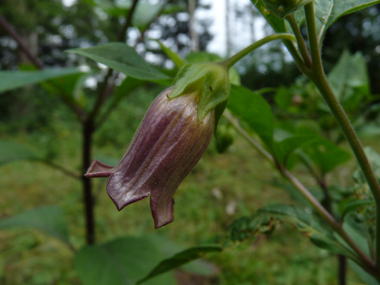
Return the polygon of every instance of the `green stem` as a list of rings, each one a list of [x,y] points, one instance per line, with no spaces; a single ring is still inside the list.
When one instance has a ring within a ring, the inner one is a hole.
[[[314,5],[313,2],[305,5],[305,10],[308,33],[313,66],[312,74],[307,75],[315,84],[326,101],[340,126],[356,157],[374,197],[376,204],[376,277],[380,282],[380,198],[380,187],[374,173],[366,156],[360,141],[346,114],[333,92],[328,82],[323,69],[316,26],[314,11]]]
[[[289,23],[290,24],[295,35],[297,40],[299,51],[300,51],[305,63],[308,68],[312,68],[312,64],[309,53],[307,49],[306,45],[299,28],[295,19],[294,14],[292,14],[286,17],[286,18]]]
[[[284,177],[290,181],[293,186],[297,188],[302,195],[316,210],[321,216],[351,247],[356,253],[360,261],[359,263],[363,266],[364,264],[367,271],[372,272],[374,271],[374,264],[369,258],[358,246],[343,229],[339,223],[335,221],[334,217],[323,207],[320,203],[299,180],[290,172],[286,168],[282,167],[276,167]],[[269,161],[276,166],[276,162],[271,154],[270,154],[256,141],[244,130],[240,127],[237,121],[227,112],[222,115],[245,139]]]
[[[278,33],[280,34],[276,34],[268,36],[250,45],[237,53],[228,59],[222,62],[222,64],[226,66],[228,68],[232,67],[235,63],[241,59],[249,53],[265,44],[275,40],[279,40],[279,39],[283,40],[287,40],[296,41],[296,39],[293,35],[285,33]]]

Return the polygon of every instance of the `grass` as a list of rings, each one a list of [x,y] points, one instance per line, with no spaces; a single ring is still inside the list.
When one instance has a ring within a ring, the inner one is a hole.
[[[178,189],[175,196],[174,223],[154,231],[148,198],[135,203],[118,212],[106,193],[104,179],[96,179],[94,188],[96,196],[96,219],[97,241],[104,242],[121,236],[157,233],[166,236],[184,246],[192,246],[214,240],[216,236],[223,235],[230,223],[237,218],[251,214],[264,205],[277,202],[292,203],[287,193],[271,185],[272,178],[277,176],[272,167],[243,140],[236,135],[234,143],[225,154],[218,154],[213,142],[199,163]],[[252,284],[305,284],[332,285],[337,284],[337,262],[334,256],[312,245],[307,237],[303,236],[287,224],[281,224],[271,236],[261,236],[243,250],[228,249],[221,254],[208,255],[207,259],[219,268],[218,281],[212,280],[206,284],[235,284],[239,285]],[[0,168],[0,219],[25,210],[45,205],[58,204],[64,209],[70,229],[72,243],[78,248],[84,244],[84,225],[81,183],[43,164],[19,161]],[[32,229],[0,230],[0,285],[43,284],[81,284],[73,266],[73,253],[57,240]],[[138,124],[157,90],[136,96],[132,96],[118,108],[95,136],[95,156],[121,157]],[[47,140],[54,144],[49,146],[58,154],[55,161],[71,169],[78,170],[80,163],[80,146],[79,128],[75,123],[65,122],[65,118],[57,116],[54,123],[60,127],[54,131],[54,137]],[[37,133],[31,134],[19,133],[6,138],[32,145],[36,150],[41,145],[40,137],[50,135],[45,133]],[[348,271],[349,285],[361,284],[353,272]],[[296,169],[297,174],[305,181],[309,181],[302,169]]]

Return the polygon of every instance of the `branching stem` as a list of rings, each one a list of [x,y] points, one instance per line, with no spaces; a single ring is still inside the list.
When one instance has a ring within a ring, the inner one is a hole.
[[[293,186],[297,188],[302,195],[316,210],[321,216],[351,247],[355,251],[358,256],[360,260],[369,272],[374,272],[374,264],[371,260],[358,246],[344,230],[338,222],[336,222],[334,218],[320,203],[299,180],[290,172],[284,167],[277,167],[276,161],[271,154],[270,154],[255,140],[243,129],[239,125],[237,121],[226,111],[223,115],[230,124],[261,154],[276,167],[279,171],[286,179],[290,181]]]
[[[358,137],[345,112],[336,97],[325,75],[322,64],[320,46],[316,26],[314,7],[314,2],[305,5],[306,20],[309,39],[309,44],[311,52],[313,68],[311,74],[308,75],[309,79],[313,81],[325,100],[329,106],[335,118],[340,126],[356,157],[374,197],[376,204],[376,246],[375,250],[376,260],[376,277],[380,282],[380,186],[368,160]]]
[[[296,39],[293,35],[285,33],[277,33],[279,34],[274,34],[266,37],[250,45],[237,53],[228,59],[222,62],[222,64],[223,64],[228,68],[232,67],[235,63],[241,59],[249,53],[265,44],[275,40],[285,40],[296,41]]]

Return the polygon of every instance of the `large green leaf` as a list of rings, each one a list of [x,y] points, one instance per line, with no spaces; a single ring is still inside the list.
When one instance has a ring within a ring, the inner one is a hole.
[[[232,84],[231,87],[231,92],[227,107],[229,109],[238,117],[249,125],[261,138],[268,146],[271,150],[273,146],[273,130],[274,132],[273,121],[274,121],[273,116],[271,109],[269,105],[262,96],[248,89],[241,86],[237,86]]]
[[[68,52],[79,54],[106,65],[115,70],[123,73],[131,77],[143,80],[154,80],[171,79],[169,77],[150,65],[143,59],[140,56],[133,48],[123,43],[110,43],[88,48],[68,50]]]
[[[48,69],[33,71],[0,71],[0,92],[8,91],[14,89],[28,85],[52,79],[66,76],[76,74],[81,72],[75,68],[52,68]]]
[[[142,283],[156,276],[160,275],[173,269],[181,266],[192,261],[200,258],[204,255],[208,253],[215,252],[221,252],[223,247],[214,245],[208,246],[199,246],[187,249],[179,253],[178,253],[171,257],[160,262],[147,276],[140,280],[137,284]]]
[[[38,153],[26,146],[15,142],[10,141],[0,140],[0,166],[7,163],[18,160],[40,160],[44,158]]]
[[[301,147],[302,152],[308,156],[308,157],[319,170],[321,174],[325,174],[329,172],[339,165],[349,160],[351,156],[348,152],[339,147],[333,143],[323,138],[319,138]]]
[[[287,159],[292,152],[298,148],[299,148],[308,144],[318,139],[318,137],[314,135],[293,135],[280,141],[274,143],[274,146],[276,157],[280,163],[286,165],[286,163]]]
[[[320,43],[322,41],[327,29],[337,20],[341,17],[348,14],[368,7],[376,4],[380,3],[379,0],[373,1],[375,0],[320,0],[314,1],[317,31]],[[304,12],[300,11],[297,13],[297,22],[300,23],[304,22],[305,18]]]
[[[58,206],[46,206],[37,208],[20,213],[10,217],[6,218],[0,220],[0,230],[24,227],[30,227],[42,231],[67,243],[69,243],[69,235],[68,226],[66,222],[65,215],[62,209]]]
[[[147,238],[141,237],[124,237],[99,245],[89,245],[84,247],[79,250],[75,257],[75,265],[78,273],[81,278],[84,285],[107,285],[112,284],[125,285],[134,284],[149,274],[150,271],[165,258],[155,245]],[[148,280],[145,284],[157,285],[168,284],[175,284],[173,277],[170,273],[164,274],[153,279]]]

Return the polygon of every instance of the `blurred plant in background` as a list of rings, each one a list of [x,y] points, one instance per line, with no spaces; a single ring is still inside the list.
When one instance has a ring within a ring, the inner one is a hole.
[[[362,0],[355,3],[340,1],[298,1],[296,7],[265,5],[265,1],[252,1],[248,9],[241,11],[226,0],[226,7],[238,15],[246,13],[253,19],[264,19],[276,33],[259,40],[226,60],[217,55],[204,51],[211,38],[208,18],[196,22],[196,9],[209,9],[205,1],[117,1],[91,0],[75,1],[69,5],[59,0],[46,2],[16,0],[3,2],[0,8],[0,66],[0,129],[4,135],[0,141],[0,165],[19,160],[30,160],[30,164],[19,162],[3,166],[0,236],[5,245],[0,248],[4,256],[0,261],[0,284],[116,284],[312,284],[353,284],[358,276],[367,284],[379,284],[379,184],[380,156],[370,147],[362,148],[350,123],[360,137],[370,139],[379,135],[377,73],[372,71],[378,67],[377,37],[379,2]],[[180,187],[177,221],[154,234],[145,205],[131,206],[119,214],[105,197],[105,180],[93,183],[83,176],[93,157],[113,166],[124,149],[156,94],[171,85],[178,70],[186,63],[219,62],[230,69],[231,93],[227,107],[216,131],[216,138],[198,165]],[[226,54],[232,53],[231,33],[238,26],[227,20]],[[320,249],[312,248],[291,230],[289,223]],[[37,232],[10,229],[24,227],[34,228],[55,238],[60,244]],[[232,67],[235,63],[255,49],[268,42],[269,48],[260,50]],[[360,166],[356,168],[344,137],[350,142]],[[212,263],[202,261],[189,262],[206,255]],[[321,58],[322,49],[327,74],[325,79]],[[281,39],[289,53],[282,46],[269,42]],[[34,163],[39,162],[58,171],[56,173]],[[338,256],[337,267],[328,251]],[[338,267],[338,280],[331,268]],[[346,34],[343,39],[336,35],[342,31]],[[346,257],[349,261],[351,272],[346,267]],[[300,78],[298,69],[306,76]]]

